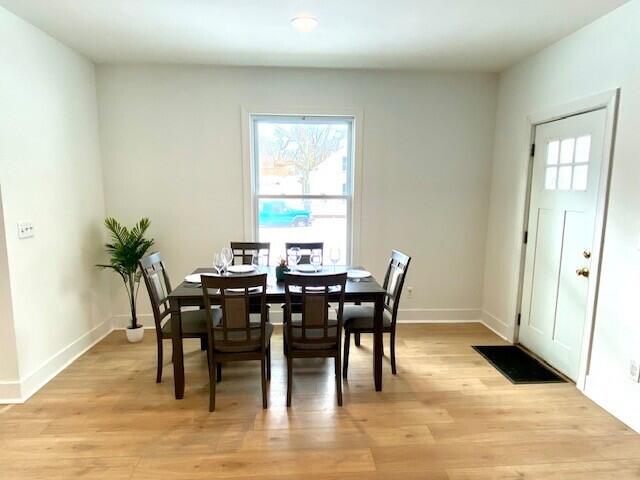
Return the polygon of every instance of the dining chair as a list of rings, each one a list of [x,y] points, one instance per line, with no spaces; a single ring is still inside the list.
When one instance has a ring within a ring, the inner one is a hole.
[[[411,258],[405,254],[393,249],[388,265],[383,284],[386,292],[385,296],[383,318],[383,333],[390,333],[390,349],[392,373],[396,375],[397,371],[396,367],[395,348],[397,316],[400,299],[404,282]],[[350,305],[344,308],[344,326],[345,332],[343,377],[347,378],[350,343],[350,337],[353,333],[356,346],[360,346],[360,333],[374,333],[374,306]]]
[[[162,378],[163,362],[163,340],[174,338],[169,317],[170,313],[168,295],[172,289],[165,265],[159,252],[155,252],[141,259],[139,264],[149,296],[154,318],[157,343],[157,371],[156,382],[160,383]],[[206,316],[203,310],[191,310],[181,312],[182,332],[182,338],[199,338],[201,342],[201,348],[205,350],[207,341]],[[219,321],[221,316],[219,308],[212,312],[214,321]]]
[[[233,253],[233,265],[240,264],[247,265],[252,264],[253,258],[257,255],[266,255],[268,264],[270,257],[270,243],[266,242],[230,242],[230,247]]]
[[[310,264],[311,255],[315,250],[319,250],[320,252],[321,259],[324,260],[323,249],[324,251],[324,242],[285,242],[285,255],[287,266],[289,261],[288,257],[288,253],[289,249],[294,248],[299,248],[301,251],[301,255],[300,264]]]
[[[269,264],[270,256],[270,242],[235,242],[230,242],[230,247],[233,253],[233,264],[238,265],[236,264],[248,265],[252,264],[253,258],[257,255],[266,255],[267,261],[267,265]],[[256,303],[251,303],[251,313],[261,313],[260,305]]]
[[[301,251],[301,258],[298,264],[311,264],[311,255],[315,250],[319,250],[322,261],[324,257],[323,253],[324,243],[322,242],[287,242],[285,245],[285,255],[287,266],[289,266],[289,257],[288,253],[290,248],[299,248]],[[292,313],[300,313],[301,309],[300,305],[296,304],[292,304]],[[284,309],[285,305],[283,303],[282,308]]]
[[[268,313],[266,305],[267,273],[257,275],[234,277],[202,276],[201,282],[205,312],[215,312],[212,308],[212,296],[216,297],[221,307],[221,318],[218,323],[213,313],[207,316],[207,326],[210,391],[209,412],[215,410],[217,365],[226,362],[253,360],[260,360],[261,364],[262,394],[263,408],[267,409],[267,382],[271,377],[271,356],[270,341],[274,328],[268,321]],[[261,312],[257,314],[251,313],[251,304],[259,302]]]
[[[293,358],[335,358],[335,376],[338,406],[342,406],[341,347],[342,323],[347,273],[324,275],[300,275],[286,273],[284,277],[285,292],[284,327],[284,350],[287,361],[287,407],[291,407],[293,372]],[[296,304],[301,305],[301,313],[292,312],[291,307]],[[337,309],[331,307],[337,304]]]

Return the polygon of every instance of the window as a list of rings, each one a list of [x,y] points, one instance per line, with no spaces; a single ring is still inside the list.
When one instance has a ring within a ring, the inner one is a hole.
[[[587,189],[588,171],[588,166],[591,142],[591,136],[586,135],[576,138],[566,138],[549,142],[547,146],[547,154],[545,172],[545,190],[563,190],[584,191]]]
[[[340,264],[350,262],[353,201],[353,118],[340,116],[299,116],[261,115],[252,117],[253,148],[252,153],[252,168],[254,175],[252,183],[253,219],[257,240],[271,242],[271,264],[275,264],[281,258],[285,258],[285,242],[299,241],[303,242],[324,241],[325,264],[329,263],[329,252],[333,247],[341,250]]]

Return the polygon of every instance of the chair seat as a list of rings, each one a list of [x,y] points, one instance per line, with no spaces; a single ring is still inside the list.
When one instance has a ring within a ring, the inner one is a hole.
[[[189,311],[181,311],[182,333],[184,337],[191,336],[205,336],[207,331],[205,310],[187,310]],[[162,326],[162,333],[164,338],[172,338],[171,321],[170,319]],[[221,312],[219,308],[213,308],[213,317],[214,325],[219,324],[221,317]]]
[[[316,343],[307,343],[303,341],[300,341],[303,333],[301,315],[293,313],[292,318],[292,332],[293,340],[291,343],[287,337],[285,341],[295,349],[306,350],[324,350],[331,349],[336,347],[336,342]],[[306,338],[309,339],[320,338],[324,337],[324,328],[312,328],[306,327]],[[337,320],[329,319],[327,335],[337,337]],[[285,326],[285,336],[288,335],[288,330]]]
[[[343,320],[344,328],[351,331],[358,330],[373,330],[374,326],[374,306],[350,305],[348,306],[344,306],[343,315]],[[383,317],[383,329],[389,329],[392,323],[391,316],[385,309]]]
[[[246,331],[232,331],[228,333],[228,341],[224,342],[222,338],[223,332],[214,330],[214,350],[226,353],[236,353],[257,351],[261,348],[258,343],[248,344],[243,344],[240,342],[246,342]],[[251,321],[250,340],[257,343],[261,333],[260,323]],[[274,329],[272,323],[265,323],[265,337],[264,339],[265,347],[268,347]],[[230,344],[230,342],[238,342],[239,345]]]

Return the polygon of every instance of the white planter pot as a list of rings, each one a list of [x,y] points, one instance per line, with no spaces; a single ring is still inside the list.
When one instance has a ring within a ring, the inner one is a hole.
[[[126,334],[127,340],[131,343],[138,343],[142,341],[143,339],[144,333],[144,329],[142,325],[141,325],[136,328],[132,328],[128,327],[126,330]]]

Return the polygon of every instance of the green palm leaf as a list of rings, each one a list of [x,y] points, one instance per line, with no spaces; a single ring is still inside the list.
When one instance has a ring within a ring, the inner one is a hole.
[[[146,239],[145,234],[151,224],[148,218],[143,218],[130,229],[122,225],[114,217],[107,217],[104,223],[111,237],[111,241],[105,244],[105,249],[110,258],[108,264],[99,264],[95,266],[101,269],[110,269],[119,274],[123,281],[129,298],[132,314],[132,324],[135,329],[137,325],[135,302],[135,292],[140,281],[139,262],[154,243],[154,239]]]

